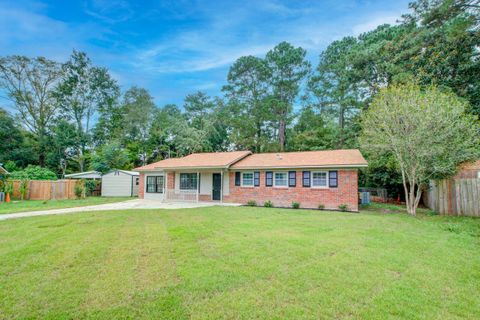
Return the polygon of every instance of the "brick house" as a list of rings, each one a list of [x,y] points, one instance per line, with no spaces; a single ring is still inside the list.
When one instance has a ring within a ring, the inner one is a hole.
[[[171,158],[134,169],[140,173],[139,190],[139,198],[166,201],[214,201],[246,204],[249,200],[255,200],[259,206],[269,199],[276,207],[291,207],[293,201],[298,202],[302,208],[317,208],[321,204],[327,209],[336,209],[345,203],[350,211],[358,211],[358,169],[368,165],[359,150],[329,150],[322,151],[267,153],[253,154],[249,151],[244,151],[209,153],[196,153],[180,158]]]

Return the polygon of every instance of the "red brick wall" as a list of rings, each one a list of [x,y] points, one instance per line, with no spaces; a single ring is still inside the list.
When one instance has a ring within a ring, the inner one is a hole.
[[[174,189],[175,187],[175,172],[168,172],[167,175],[167,189]]]
[[[273,205],[279,207],[290,207],[293,201],[300,202],[300,207],[307,208],[318,208],[319,204],[323,204],[326,209],[337,209],[340,204],[347,204],[349,211],[358,211],[358,173],[355,169],[348,170],[338,170],[338,188],[308,188],[302,186],[302,170],[297,171],[296,178],[296,187],[288,187],[284,188],[268,187],[265,186],[265,171],[260,171],[260,187],[247,187],[235,186],[235,172],[230,172],[230,194],[224,197],[224,202],[230,202],[246,204],[250,200],[255,200],[260,207],[264,202],[268,200],[272,201]]]
[[[138,195],[139,199],[144,199],[145,181],[145,175],[144,173],[140,173],[139,180],[139,188]]]

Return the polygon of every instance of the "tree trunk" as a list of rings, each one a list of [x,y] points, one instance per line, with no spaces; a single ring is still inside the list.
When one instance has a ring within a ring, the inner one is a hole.
[[[284,121],[283,119],[279,121],[279,133],[278,131],[279,139],[280,151],[284,151],[285,147],[286,126],[286,124],[285,119]]]

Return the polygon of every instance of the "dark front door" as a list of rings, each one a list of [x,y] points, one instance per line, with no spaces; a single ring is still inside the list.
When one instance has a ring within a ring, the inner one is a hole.
[[[212,196],[212,200],[220,200],[221,198],[221,174],[217,173],[213,173],[213,181],[212,186],[213,184]]]

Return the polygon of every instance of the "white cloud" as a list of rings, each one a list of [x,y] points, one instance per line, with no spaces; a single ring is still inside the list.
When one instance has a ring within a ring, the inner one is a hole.
[[[401,16],[400,14],[389,14],[381,13],[376,16],[377,17],[369,18],[368,17],[368,21],[352,26],[352,33],[355,37],[363,33],[373,30],[380,25],[387,24],[393,25],[397,24]]]

